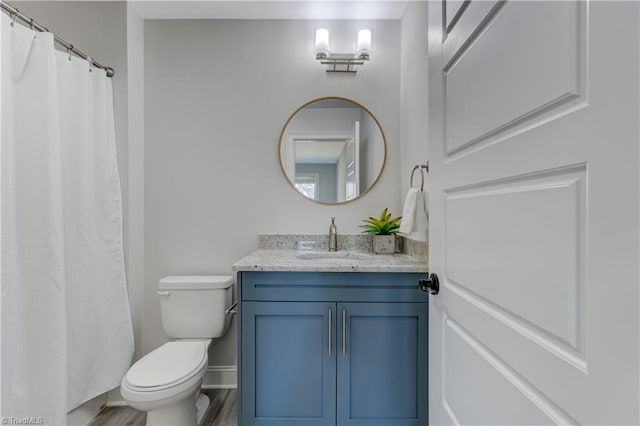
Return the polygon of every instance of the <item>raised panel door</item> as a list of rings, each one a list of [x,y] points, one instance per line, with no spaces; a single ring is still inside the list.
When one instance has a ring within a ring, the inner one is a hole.
[[[440,275],[440,294],[429,299],[430,377],[430,423],[490,425],[559,424],[639,424],[639,308],[639,99],[640,7],[638,2],[613,1],[504,1],[434,2],[428,4],[429,124],[430,272]]]
[[[335,426],[335,384],[336,380],[335,333],[335,303],[315,302],[292,303],[288,302],[242,302],[242,388],[241,415],[243,426],[285,426],[290,425]]]
[[[338,358],[337,377],[338,425],[379,426],[422,426],[427,424],[428,361],[427,356],[427,303],[338,303]]]

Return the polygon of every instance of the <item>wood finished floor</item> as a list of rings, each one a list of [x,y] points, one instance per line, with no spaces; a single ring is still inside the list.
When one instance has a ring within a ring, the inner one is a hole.
[[[209,396],[211,403],[206,416],[203,422],[203,426],[237,426],[236,390],[206,390],[202,391]],[[146,413],[134,409],[130,407],[106,407],[95,417],[89,425],[92,426],[145,426]]]

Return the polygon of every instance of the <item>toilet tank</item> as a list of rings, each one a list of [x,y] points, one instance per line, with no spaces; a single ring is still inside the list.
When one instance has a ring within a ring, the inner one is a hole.
[[[174,339],[204,339],[221,337],[227,331],[231,317],[224,312],[232,305],[232,292],[233,276],[170,276],[159,280],[159,290],[162,325],[167,336]]]

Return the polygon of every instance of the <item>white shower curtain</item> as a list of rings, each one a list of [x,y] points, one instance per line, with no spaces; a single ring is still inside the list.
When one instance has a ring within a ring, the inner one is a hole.
[[[2,14],[2,122],[1,167],[2,273],[1,277],[2,295],[2,416],[7,417],[42,417],[46,424],[65,424],[67,412],[89,399],[117,386],[128,369],[133,352],[133,337],[124,271],[121,198],[116,151],[111,81],[102,70],[90,69],[88,62],[54,50],[52,34],[34,32],[17,24],[10,26],[10,19]]]

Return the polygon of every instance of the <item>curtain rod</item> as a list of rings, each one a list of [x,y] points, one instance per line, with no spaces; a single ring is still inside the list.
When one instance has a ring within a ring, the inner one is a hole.
[[[66,41],[55,34],[53,34],[54,40],[67,50],[67,52],[71,52],[81,58],[91,62],[94,67],[105,70],[107,77],[113,77],[115,72],[113,68],[102,65]],[[29,17],[20,12],[18,9],[10,5],[4,1],[0,1],[1,9],[10,16],[13,20],[18,19],[29,25],[31,29],[34,29],[40,32],[51,32],[45,27],[39,24]]]

